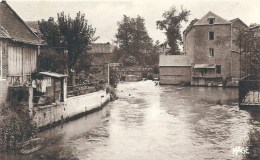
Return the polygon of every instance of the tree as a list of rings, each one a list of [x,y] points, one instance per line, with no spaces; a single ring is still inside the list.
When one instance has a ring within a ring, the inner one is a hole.
[[[161,20],[158,20],[156,23],[158,29],[166,31],[165,32],[165,36],[166,34],[167,39],[166,43],[169,45],[170,49],[168,54],[180,54],[180,51],[179,46],[181,45],[182,41],[181,31],[180,30],[182,26],[181,27],[181,22],[187,22],[188,20],[188,16],[190,15],[190,11],[181,8],[181,12],[178,12],[178,11],[175,6],[172,6],[169,11],[165,11],[162,16],[165,19]]]
[[[153,47],[152,40],[149,36],[146,29],[144,20],[145,19],[140,16],[135,17],[137,18],[131,18],[125,15],[124,16],[122,22],[118,22],[118,30],[115,36],[116,37],[116,41],[115,41],[118,45],[118,50],[115,50],[117,54],[116,53],[116,58],[120,61],[125,65],[127,66],[136,65],[146,65],[146,58],[148,54],[149,54]]]
[[[114,88],[116,88],[120,80],[120,74],[117,68],[114,68],[110,67],[109,70],[110,73],[109,80],[110,85]]]
[[[56,23],[53,19],[49,19],[47,22],[43,20],[39,23],[40,29],[46,42],[47,42],[48,46],[56,48],[65,48],[67,52],[66,55],[66,63],[68,67],[69,78],[69,82],[74,86],[74,76],[75,72],[79,72],[80,66],[79,66],[81,58],[87,55],[89,49],[90,49],[89,45],[95,41],[99,37],[94,37],[95,30],[92,26],[87,23],[89,22],[85,19],[85,15],[78,12],[74,20],[69,15],[67,16],[62,12],[58,14],[58,19]],[[90,63],[87,59],[84,63]]]
[[[259,30],[258,32],[254,30],[245,28],[239,30],[236,36],[238,37],[234,40],[234,43],[239,47],[240,51],[240,77],[242,78],[249,75],[253,75],[257,73],[260,69],[260,41]]]

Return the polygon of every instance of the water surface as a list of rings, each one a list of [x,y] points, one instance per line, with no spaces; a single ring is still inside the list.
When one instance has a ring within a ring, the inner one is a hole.
[[[229,159],[260,159],[259,145],[260,117],[260,113],[252,113],[239,110],[237,105],[238,95],[238,90],[234,88],[181,87],[177,86],[156,86],[154,82],[150,81],[144,81],[140,82],[124,83],[118,86],[119,99],[110,103],[101,110],[66,124],[63,127],[59,126],[41,133],[37,136],[46,138],[44,148],[30,155],[4,154],[0,154],[0,159],[61,159],[100,160],[172,160]],[[234,154],[232,149],[238,146],[249,148],[249,154]]]

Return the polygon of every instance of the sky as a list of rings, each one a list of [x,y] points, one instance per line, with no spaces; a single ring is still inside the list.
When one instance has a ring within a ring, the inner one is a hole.
[[[182,31],[186,28],[190,21],[195,18],[199,19],[201,18],[210,11],[229,21],[230,19],[239,18],[248,25],[252,23],[256,23],[260,24],[260,0],[75,0],[6,0],[7,2],[24,21],[37,21],[43,19],[47,20],[50,17],[57,18],[57,13],[64,12],[75,18],[77,11],[85,14],[89,24],[96,28],[96,32],[95,36],[101,37],[95,42],[100,43],[113,42],[118,27],[117,22],[121,21],[124,15],[135,17],[139,15],[145,19],[145,24],[149,35],[154,41],[159,40],[160,42],[164,42],[166,38],[163,31],[156,29],[156,20],[162,20],[162,16],[163,12],[169,10],[171,6],[175,6],[180,11],[181,6],[190,11],[189,22],[185,23],[182,23]]]

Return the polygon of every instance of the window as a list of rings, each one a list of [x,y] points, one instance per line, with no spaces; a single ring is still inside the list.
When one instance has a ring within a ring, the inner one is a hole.
[[[210,24],[214,24],[215,20],[215,18],[208,18],[208,23]]]
[[[214,32],[209,32],[209,40],[214,40]]]
[[[221,74],[221,65],[216,65],[216,72],[217,74]]]
[[[215,49],[211,48],[209,50],[209,57],[214,57],[214,50]]]

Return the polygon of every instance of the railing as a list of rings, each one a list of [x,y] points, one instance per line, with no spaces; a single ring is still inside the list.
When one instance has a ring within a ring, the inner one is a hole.
[[[247,76],[239,81],[239,106],[246,105],[260,105],[260,95],[259,97],[260,91],[260,80],[257,80],[255,77],[251,76]]]
[[[82,95],[89,93],[95,92],[100,90],[104,88],[103,87],[96,83],[89,83],[87,84],[80,84],[73,86],[75,87],[71,86],[68,86],[67,89],[67,94],[68,98],[71,97]]]
[[[31,75],[29,74],[24,77],[21,75],[9,76],[9,85],[14,86],[18,86],[23,85],[27,83],[30,83],[31,81]]]
[[[59,101],[60,103],[61,96],[61,92],[58,92],[56,93],[44,95],[35,96],[33,97],[33,101],[34,107],[41,106],[51,105],[51,104],[56,102]]]
[[[193,74],[192,77],[197,78],[220,78],[223,77],[219,74],[203,74],[205,75],[197,74]]]

